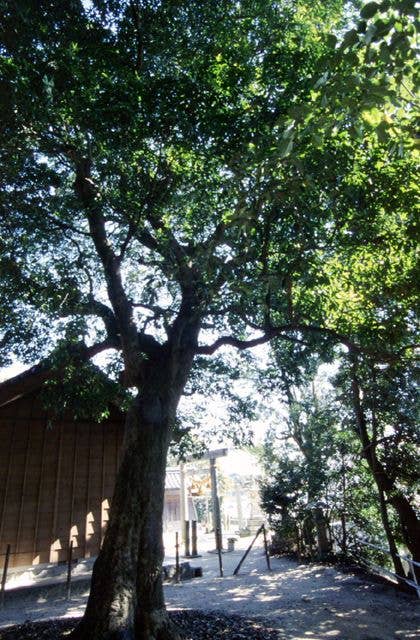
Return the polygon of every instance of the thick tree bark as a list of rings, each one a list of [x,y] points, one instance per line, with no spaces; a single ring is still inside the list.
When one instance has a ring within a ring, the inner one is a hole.
[[[317,543],[317,556],[319,560],[325,560],[328,556],[331,551],[331,547],[330,542],[328,538],[327,531],[327,522],[322,508],[318,506],[312,510],[315,527]]]
[[[148,376],[140,393],[134,401],[127,415],[126,430],[122,456],[111,507],[111,514],[102,549],[94,565],[90,595],[84,617],[71,636],[72,640],[177,640],[181,637],[171,624],[165,608],[161,573],[163,557],[162,529],[166,460],[173,422],[182,387],[188,372],[188,366],[175,367],[173,358],[165,357],[147,364]]]
[[[170,254],[162,253],[177,271],[182,294],[182,300],[177,316],[168,332],[168,341],[162,345],[151,336],[139,332],[133,316],[133,305],[126,292],[121,274],[121,264],[131,231],[117,255],[109,238],[100,192],[92,177],[92,160],[71,149],[67,154],[75,165],[75,192],[85,210],[91,236],[103,267],[112,313],[111,330],[119,339],[125,366],[125,378],[129,386],[137,387],[139,393],[128,414],[123,454],[111,508],[111,515],[102,549],[94,565],[90,596],[84,617],[72,636],[73,640],[174,640],[180,637],[171,626],[165,609],[161,573],[163,555],[162,528],[166,459],[177,407],[197,350],[197,341],[203,304],[203,286],[194,268],[190,266],[185,253],[174,237],[169,237]],[[162,229],[152,214],[148,220],[154,229]],[[106,324],[109,331],[110,322],[106,312]]]

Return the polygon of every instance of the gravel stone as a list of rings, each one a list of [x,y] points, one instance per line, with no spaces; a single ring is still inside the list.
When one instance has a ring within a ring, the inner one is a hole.
[[[268,626],[262,621],[255,618],[247,618],[235,615],[228,615],[216,612],[208,613],[191,610],[185,611],[170,611],[169,615],[171,619],[178,627],[182,634],[184,640],[283,640],[284,636],[278,631]],[[5,628],[0,631],[0,640],[65,640],[80,619],[68,618],[64,619],[56,619],[40,622],[26,622],[21,625]]]

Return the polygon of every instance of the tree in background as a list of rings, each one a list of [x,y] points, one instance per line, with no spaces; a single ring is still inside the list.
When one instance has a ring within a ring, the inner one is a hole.
[[[419,562],[420,552],[419,544],[420,534],[420,524],[416,511],[415,502],[419,487],[419,450],[417,388],[413,378],[412,363],[399,361],[380,367],[368,360],[363,362],[353,356],[350,364],[344,366],[337,380],[341,393],[343,413],[352,426],[362,448],[361,455],[367,463],[379,497],[380,514],[396,574],[405,575],[398,553],[397,543],[403,543],[415,561]]]
[[[393,152],[410,147],[409,107],[405,107],[411,88],[413,2],[368,4],[361,19],[339,44],[337,36],[350,18],[342,3],[226,1],[219,3],[132,0],[55,3],[26,1],[3,3],[1,39],[2,92],[1,159],[4,170],[1,200],[2,337],[0,347],[5,362],[12,352],[29,362],[59,345],[70,355],[76,351],[83,359],[108,348],[121,352],[124,384],[134,392],[127,416],[124,448],[103,548],[95,564],[87,610],[72,638],[164,640],[177,637],[165,611],[161,579],[162,545],[161,532],[166,453],[174,431],[177,406],[197,356],[210,356],[224,344],[243,349],[277,338],[298,343],[307,335],[336,335],[340,325],[334,312],[334,260],[348,224],[340,200],[351,197],[357,210],[357,193],[347,193],[346,179],[361,143],[369,151],[380,136]],[[361,248],[367,233],[360,217],[358,222],[366,233],[359,239],[350,232],[349,255]],[[365,165],[359,171],[365,182],[371,168]],[[408,87],[397,84],[400,74]]]
[[[298,351],[304,346],[312,352],[321,354],[327,343],[336,349],[335,356],[340,364],[340,394],[338,401],[340,419],[354,435],[349,438],[360,445],[379,500],[375,510],[382,518],[397,573],[401,570],[392,536],[405,545],[418,562],[419,521],[414,507],[414,486],[417,476],[413,471],[416,467],[414,420],[416,360],[413,354],[416,347],[416,314],[418,297],[417,226],[413,205],[416,197],[416,156],[397,153],[381,137],[365,137],[363,145],[355,150],[351,136],[340,132],[341,146],[332,147],[330,139],[324,146],[324,153],[330,152],[330,169],[339,181],[339,197],[328,203],[334,210],[334,222],[326,222],[322,228],[331,232],[325,239],[324,248],[306,261],[306,277],[314,283],[310,294],[305,299],[305,312],[310,306],[312,318],[327,311],[329,331],[318,332],[318,345],[306,335]],[[296,290],[291,275],[289,303],[290,313],[302,314],[300,287]],[[303,372],[292,368],[289,362],[277,364],[293,385],[301,384]],[[384,127],[379,111],[374,108],[363,113],[366,121],[381,131]],[[303,262],[308,257],[312,239],[309,233],[300,257]],[[408,97],[405,112],[409,122],[414,102]],[[371,3],[364,10],[365,15],[371,11],[377,11],[378,5]],[[339,154],[344,148],[349,152],[347,160]],[[295,352],[293,360],[299,363],[299,356]],[[308,363],[302,363],[303,371],[307,371]],[[365,478],[366,468],[360,475]],[[404,77],[398,80],[404,85]]]
[[[334,397],[324,388],[318,389],[314,379],[320,360],[312,349],[291,347],[279,350],[274,340],[272,351],[271,367],[261,374],[261,381],[279,396],[284,405],[286,414],[279,425],[268,432],[265,442],[263,458],[267,479],[262,488],[262,505],[271,516],[279,510],[280,521],[276,525],[277,538],[275,547],[285,547],[288,551],[297,550],[299,554],[308,553],[312,558],[314,546],[318,559],[324,559],[330,555],[331,543],[328,534],[328,512],[333,508],[332,504],[331,477],[338,451],[337,442],[339,431]],[[288,534],[292,529],[295,535]]]
[[[418,522],[414,507],[419,481],[418,465],[417,390],[409,362],[370,368],[367,362],[362,370],[360,360],[357,381],[352,376],[352,362],[344,353],[333,362],[337,371],[328,383],[315,376],[313,352],[305,357],[300,348],[300,356],[287,363],[284,350],[275,352],[275,368],[269,368],[269,387],[282,397],[287,410],[281,424],[268,433],[262,457],[265,464],[266,480],[262,487],[262,505],[271,518],[277,515],[273,520],[279,550],[302,552],[302,540],[298,536],[308,522],[307,515],[317,500],[326,507],[330,539],[334,539],[344,558],[352,557],[384,560],[381,553],[371,547],[361,546],[360,539],[366,538],[375,545],[389,548],[394,571],[399,577],[406,574],[399,554],[408,552],[417,558]],[[325,531],[321,518],[317,526],[315,512],[309,527],[318,533],[318,557],[322,557],[322,550],[328,551],[328,538],[320,538],[319,533]],[[312,557],[311,538],[306,535],[308,551]],[[291,386],[293,373],[300,386]]]

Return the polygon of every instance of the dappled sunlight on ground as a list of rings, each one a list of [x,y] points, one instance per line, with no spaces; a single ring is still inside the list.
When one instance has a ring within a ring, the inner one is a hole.
[[[256,551],[245,562],[243,571],[237,576],[228,575],[223,580],[216,578],[203,578],[200,587],[197,582],[166,587],[167,599],[170,606],[182,606],[183,601],[193,608],[200,606],[209,610],[221,610],[244,615],[252,615],[271,622],[279,630],[280,638],[291,640],[338,638],[342,640],[386,640],[415,637],[417,601],[402,594],[397,594],[393,588],[380,583],[370,582],[352,574],[343,574],[330,567],[319,565],[301,565],[287,559],[271,559],[272,571],[268,572],[261,552]]]
[[[288,559],[271,559],[272,571],[268,572],[262,549],[253,549],[236,577],[232,575],[244,551],[223,554],[223,560],[225,577],[219,578],[218,559],[214,554],[203,553],[202,557],[190,560],[191,566],[202,566],[204,577],[175,584],[165,584],[165,595],[169,609],[197,609],[237,614],[261,620],[278,630],[280,640],[321,640],[329,638],[343,640],[415,640],[418,617],[418,600],[396,592],[393,588],[350,573],[344,574],[329,566],[299,564]],[[29,619],[47,619],[51,617],[77,617],[82,615],[88,595],[88,581],[73,582],[71,601],[65,600],[65,585],[52,585],[37,594],[31,589],[22,590],[13,597],[11,593],[6,594],[6,606],[0,613],[0,625],[10,624]]]

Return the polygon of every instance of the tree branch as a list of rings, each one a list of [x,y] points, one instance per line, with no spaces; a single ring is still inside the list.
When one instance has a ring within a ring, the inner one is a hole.
[[[88,300],[86,307],[86,313],[93,313],[102,319],[104,323],[108,336],[113,339],[119,340],[119,336],[118,332],[116,319],[114,314],[111,308],[97,300],[92,296],[94,295],[89,295]]]
[[[142,359],[139,347],[138,333],[132,315],[132,306],[124,290],[120,270],[120,260],[115,254],[107,237],[105,221],[100,202],[100,193],[91,176],[91,159],[80,156],[77,151],[72,150],[67,153],[75,163],[76,177],[74,188],[76,193],[85,209],[92,239],[103,267],[107,286],[108,295],[113,308],[119,333],[121,337],[121,345],[124,357],[127,380],[135,387],[141,376],[140,372]]]
[[[196,352],[200,354],[209,355],[213,354],[216,350],[225,345],[230,345],[242,350],[266,343],[275,338],[279,338],[309,346],[306,342],[301,339],[289,335],[285,332],[316,333],[328,336],[336,342],[344,345],[358,353],[363,350],[360,346],[354,343],[348,338],[328,328],[313,325],[295,324],[289,324],[276,327],[265,328],[259,328],[264,333],[260,337],[248,340],[243,340],[230,336],[223,336],[210,345],[202,346],[198,346]]]
[[[401,357],[403,352],[407,349],[413,348],[414,345],[408,345],[402,348],[396,353],[365,348],[361,345],[356,343],[348,337],[332,329],[325,327],[321,327],[314,325],[307,325],[299,323],[295,323],[281,326],[265,328],[253,325],[254,329],[264,332],[260,337],[248,340],[243,340],[230,336],[222,336],[213,343],[209,345],[199,345],[196,349],[196,354],[207,355],[211,355],[217,351],[221,346],[232,346],[241,350],[251,348],[268,342],[274,338],[278,338],[307,346],[311,346],[308,343],[301,339],[290,335],[286,332],[293,332],[319,334],[328,337],[336,344],[341,344],[347,348],[352,354],[364,354],[374,358],[379,362],[396,362]]]
[[[240,350],[243,350],[257,346],[268,342],[275,337],[276,337],[305,345],[309,344],[302,340],[283,333],[283,331],[290,330],[292,328],[287,326],[282,328],[268,330],[260,337],[248,340],[243,340],[236,338],[233,336],[223,336],[210,345],[204,345],[196,347],[196,353],[203,355],[211,355],[217,351],[221,346],[232,346]]]
[[[70,223],[60,220],[53,215],[49,213],[44,211],[44,214],[48,219],[51,222],[59,228],[65,231],[71,231],[75,233],[86,237],[90,237],[89,232],[79,229]]]

